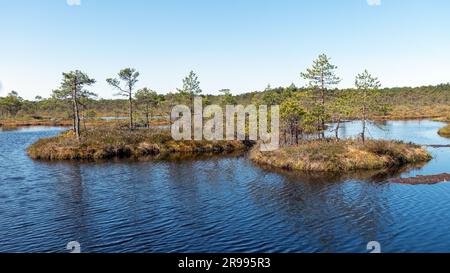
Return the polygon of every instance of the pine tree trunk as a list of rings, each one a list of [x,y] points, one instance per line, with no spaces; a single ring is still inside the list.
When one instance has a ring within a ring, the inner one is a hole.
[[[84,111],[82,111],[81,118],[82,116],[83,124],[83,130],[86,131],[87,131],[86,121],[86,117]]]
[[[340,140],[339,136],[339,132],[340,128],[341,120],[342,119],[338,118],[335,132],[336,140],[338,141]]]
[[[366,129],[367,111],[367,104],[366,106],[367,101],[366,97],[367,95],[365,91],[364,90],[363,101],[363,117],[362,132],[361,136],[363,144],[365,143],[366,137]]]
[[[149,107],[147,103],[146,108],[146,128],[150,128],[150,124],[149,113]]]
[[[77,98],[77,85],[76,80],[75,78],[72,95],[74,111],[75,131],[76,136],[78,140],[79,142],[81,138],[80,129],[80,120],[78,103]]]
[[[72,101],[72,113],[73,111],[72,116],[72,125],[74,133],[76,131],[76,127],[75,114],[75,107]]]
[[[134,126],[133,117],[133,108],[132,97],[132,93],[130,89],[129,96],[129,118],[130,124],[129,122],[130,130],[130,131],[133,130]]]
[[[362,138],[362,142],[365,143],[366,137],[366,112],[365,114],[366,110],[364,108],[363,123],[363,127],[361,136]]]
[[[321,101],[324,113],[323,111],[322,115],[323,113],[321,120],[321,131],[322,129],[321,137],[324,138],[325,138],[325,131],[324,133],[325,127],[325,91],[324,75],[322,71],[321,80]]]

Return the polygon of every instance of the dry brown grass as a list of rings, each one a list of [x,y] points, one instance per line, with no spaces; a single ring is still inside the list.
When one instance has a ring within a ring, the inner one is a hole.
[[[247,149],[247,147],[242,141],[219,141],[215,142],[201,141],[173,141],[169,131],[165,130],[151,129],[146,129],[131,131],[118,129],[113,127],[103,127],[89,130],[83,133],[81,142],[77,141],[72,131],[65,132],[55,137],[42,139],[31,145],[28,149],[29,156],[34,159],[47,160],[95,160],[108,159],[117,157],[121,158],[159,156],[160,158],[174,153],[187,154],[217,153],[232,152]]]
[[[450,105],[446,104],[436,104],[424,106],[419,107],[414,105],[400,104],[402,105],[394,105],[392,109],[387,116],[378,116],[372,117],[373,119],[394,120],[406,120],[429,119],[433,119],[448,120],[450,117]]]
[[[361,142],[353,140],[348,140],[337,142],[333,140],[316,140],[302,143],[298,146],[286,147],[274,152],[263,153],[256,146],[252,151],[250,157],[254,162],[282,169],[315,172],[345,172],[359,170],[373,170],[403,166],[409,163],[416,163],[428,161],[432,159],[431,155],[424,149],[417,145],[394,141],[370,140],[363,144]]]
[[[65,127],[69,127],[73,125],[73,121],[69,119],[53,119],[47,118],[43,119],[23,118],[19,118],[15,119],[8,119],[0,120],[0,127],[11,128],[21,127],[34,126],[46,126]],[[111,121],[92,119],[94,120],[87,120],[86,122],[82,121],[82,126],[86,125],[87,127],[102,126],[110,125],[116,123],[115,121]]]
[[[32,126],[43,126],[66,127],[71,127],[74,122],[70,119],[65,119],[61,118],[55,119],[47,118],[39,119],[35,119],[28,117],[25,118],[7,119],[0,120],[0,127],[7,128],[27,127]],[[89,127],[110,126],[122,125],[126,126],[129,123],[125,120],[110,120],[94,119],[90,119],[85,121],[81,121],[82,128],[83,126]],[[151,120],[151,126],[165,126],[170,125],[170,121],[162,119],[162,120]]]

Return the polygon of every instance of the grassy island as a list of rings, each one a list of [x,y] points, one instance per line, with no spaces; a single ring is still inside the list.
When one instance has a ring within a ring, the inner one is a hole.
[[[440,130],[439,131],[439,135],[441,136],[450,138],[450,124]]]
[[[274,152],[261,152],[255,147],[251,152],[250,158],[256,163],[286,170],[292,170],[312,172],[345,172],[361,170],[373,170],[400,167],[410,163],[415,163],[426,162],[432,159],[431,155],[424,149],[417,145],[394,141],[372,140],[365,141],[365,144],[355,140],[344,140],[340,141],[330,140],[315,140],[311,141],[305,141],[297,146],[286,147]]]
[[[171,136],[169,130],[145,129],[131,131],[125,130],[114,130],[111,128],[98,128],[84,131],[80,141],[75,138],[73,131],[66,131],[54,137],[42,139],[31,145],[27,150],[30,157],[39,160],[99,160],[117,158],[136,158],[153,156],[161,158],[175,154],[188,155],[229,153],[239,151],[244,151],[249,147],[249,143],[244,143],[240,141],[219,141],[215,142],[201,141],[174,141]]]

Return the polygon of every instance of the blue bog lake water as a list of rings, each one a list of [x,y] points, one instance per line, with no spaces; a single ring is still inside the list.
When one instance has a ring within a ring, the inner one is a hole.
[[[69,241],[81,242],[83,252],[131,253],[180,252],[286,252],[291,253],[314,252],[367,252],[366,246],[369,241],[380,241],[383,252],[450,252],[450,183],[417,186],[390,184],[385,181],[393,176],[408,176],[450,173],[450,148],[428,148],[434,157],[433,161],[419,168],[406,170],[399,174],[358,174],[345,178],[311,177],[294,173],[281,173],[263,169],[251,163],[245,155],[236,157],[219,157],[182,161],[141,162],[119,161],[104,163],[53,163],[33,161],[26,156],[26,147],[40,138],[57,134],[61,128],[32,127],[0,132],[0,252],[68,252],[65,248]],[[446,124],[432,121],[388,121],[380,126],[370,125],[369,136],[376,138],[397,139],[425,145],[450,145],[450,139],[439,137],[437,131]],[[343,124],[342,136],[356,136],[359,132],[359,121]]]

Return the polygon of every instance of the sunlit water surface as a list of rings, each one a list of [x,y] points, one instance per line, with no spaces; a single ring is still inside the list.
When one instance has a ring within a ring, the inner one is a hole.
[[[348,178],[309,177],[301,174],[275,172],[255,166],[245,156],[163,162],[58,163],[35,162],[26,156],[26,147],[40,138],[54,135],[63,129],[40,127],[0,132],[0,252],[65,252],[68,241],[79,241],[84,252],[282,252],[367,252],[366,246],[369,241],[379,241],[386,252],[450,252],[450,183],[417,186],[390,184],[385,180],[401,174],[356,174]],[[383,124],[383,129],[371,125],[369,131],[370,137],[405,140],[421,144],[448,145],[450,140],[438,136],[437,131],[445,124],[431,121],[393,121]],[[435,159],[419,169],[407,170],[400,175],[405,177],[450,172],[450,148],[429,148]],[[358,135],[360,123],[344,123],[343,136]]]

